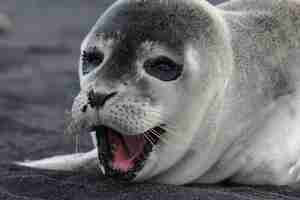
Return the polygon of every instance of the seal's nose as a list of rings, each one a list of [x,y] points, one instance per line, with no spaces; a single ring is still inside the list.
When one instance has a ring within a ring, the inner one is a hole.
[[[118,92],[114,92],[107,94],[108,93],[104,93],[94,92],[93,88],[92,90],[88,92],[88,104],[93,108],[98,108],[104,106],[105,102],[109,99],[116,95],[117,93]]]

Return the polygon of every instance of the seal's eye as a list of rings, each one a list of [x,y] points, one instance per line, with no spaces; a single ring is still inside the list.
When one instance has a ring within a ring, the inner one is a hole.
[[[180,65],[176,63],[167,57],[163,56],[161,56],[156,58],[147,60],[144,64],[144,68],[147,73],[163,81],[170,81],[175,80],[181,75],[183,67]]]
[[[104,58],[104,54],[102,52],[95,48],[91,49],[93,50],[85,51],[83,51],[82,56],[81,54],[82,66],[82,71],[83,75],[85,75],[92,71],[94,69],[102,63]]]

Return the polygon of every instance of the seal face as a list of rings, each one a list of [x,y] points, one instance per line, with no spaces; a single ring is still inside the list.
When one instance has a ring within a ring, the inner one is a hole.
[[[106,175],[113,176],[118,178],[133,179],[144,167],[152,153],[169,144],[169,137],[178,140],[182,137],[176,123],[178,117],[176,113],[182,111],[190,101],[188,95],[189,85],[193,83],[190,79],[194,76],[191,69],[185,69],[184,49],[186,42],[198,36],[198,27],[191,26],[195,17],[199,15],[198,10],[188,5],[166,4],[159,1],[146,1],[142,3],[131,1],[119,1],[112,6],[99,20],[82,44],[79,73],[82,91],[74,101],[73,110],[74,119],[78,117],[84,119],[86,129],[96,131],[100,161]],[[173,145],[181,151],[185,151],[186,144],[172,144],[169,149]],[[178,158],[174,155],[175,159],[168,164],[175,162]]]
[[[230,69],[222,70],[220,64],[225,65],[232,60],[224,57],[216,59],[216,55],[227,48],[222,35],[222,27],[212,14],[206,13],[210,4],[204,3],[204,8],[199,7],[198,3],[193,1],[184,2],[180,1],[169,2],[161,1],[128,1],[124,0],[117,2],[103,14],[82,43],[79,71],[81,91],[74,101],[72,112],[74,124],[81,132],[92,131],[96,132],[98,155],[102,171],[108,176],[129,180],[142,180],[151,178],[171,168],[190,148],[196,129],[200,124],[198,113],[205,113],[209,106],[214,104],[215,88],[212,93],[210,87],[222,87]],[[198,111],[198,107],[205,101],[210,103],[204,103]],[[191,112],[197,113],[194,118]],[[198,61],[202,59],[202,64]],[[203,50],[199,51],[200,46]]]

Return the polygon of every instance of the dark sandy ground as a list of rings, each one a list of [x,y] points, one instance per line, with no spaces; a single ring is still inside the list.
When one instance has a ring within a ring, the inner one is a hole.
[[[9,199],[19,200],[38,199],[50,200],[121,199],[247,199],[300,199],[300,193],[293,189],[285,187],[261,187],[257,188],[225,184],[214,186],[193,185],[189,186],[172,186],[153,184],[136,184],[120,183],[94,174],[50,172],[46,171],[32,170],[11,165],[12,161],[28,159],[36,159],[57,154],[73,153],[75,148],[73,139],[63,134],[64,114],[71,105],[73,96],[78,92],[77,71],[77,64],[80,42],[99,16],[113,1],[108,0],[0,0],[0,12],[5,12],[13,19],[14,29],[10,34],[2,36],[0,40],[0,172],[0,200]],[[81,151],[88,150],[91,146],[89,139],[81,138]]]

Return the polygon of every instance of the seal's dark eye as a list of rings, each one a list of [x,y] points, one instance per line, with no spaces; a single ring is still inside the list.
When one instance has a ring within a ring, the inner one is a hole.
[[[82,56],[81,54],[82,64],[82,71],[83,75],[85,75],[92,71],[94,69],[101,64],[104,58],[104,54],[102,52],[95,48],[91,49],[93,50],[85,51],[83,51]]]
[[[147,60],[144,64],[144,68],[147,73],[163,81],[170,81],[175,80],[181,75],[183,67],[180,65],[176,63],[167,57],[163,56],[156,58]]]

